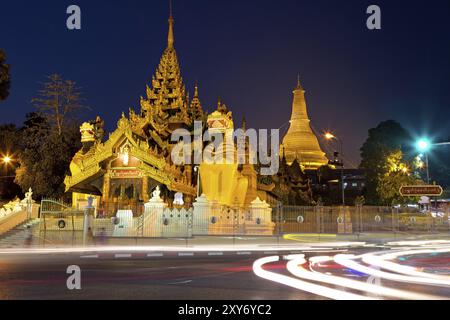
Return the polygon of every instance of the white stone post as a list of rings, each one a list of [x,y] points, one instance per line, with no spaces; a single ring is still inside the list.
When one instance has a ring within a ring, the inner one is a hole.
[[[95,209],[95,206],[94,208],[93,203],[94,197],[90,196],[88,198],[88,204],[85,209],[84,213],[83,232],[83,245],[86,245],[88,232],[91,226],[91,216],[90,214],[93,209]]]
[[[246,227],[246,234],[272,235],[275,226],[272,220],[272,210],[270,206],[266,201],[262,201],[258,196],[254,201],[252,201],[249,208],[252,219],[252,224],[248,223]]]
[[[193,205],[194,209],[193,216],[193,235],[208,235],[209,231],[209,224],[211,223],[210,219],[212,218],[211,213],[211,204],[208,200],[205,194],[200,195],[202,196],[197,197]]]
[[[167,205],[160,196],[160,190],[158,186],[153,193],[152,197],[149,202],[144,205],[145,209],[144,215],[143,236],[146,237],[162,237],[163,214],[165,209]]]
[[[262,224],[268,224],[272,222],[271,215],[272,211],[269,204],[268,205],[266,201],[261,201],[259,197],[250,203],[250,211],[252,218],[255,222],[259,220],[262,226]]]

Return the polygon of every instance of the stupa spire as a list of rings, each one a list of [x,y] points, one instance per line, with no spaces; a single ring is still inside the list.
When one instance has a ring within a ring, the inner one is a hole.
[[[297,83],[296,90],[303,90],[303,88],[301,84],[300,78],[300,74],[298,74]]]
[[[310,124],[310,120],[308,115],[305,97],[305,92],[300,82],[300,77],[297,78],[297,86],[293,92],[293,97],[292,112],[289,129],[283,140],[282,148],[281,150],[285,156],[288,163],[291,164],[296,160],[304,167],[307,169],[316,169],[323,165],[328,164],[328,160],[321,149],[317,138],[313,132]]]
[[[168,40],[168,48],[173,48],[174,46],[174,26],[173,11],[172,0],[169,0],[169,18],[168,23],[169,21]]]
[[[171,132],[181,126],[188,125],[192,122],[189,115],[188,97],[181,73],[180,67],[174,45],[173,27],[174,23],[171,1],[170,4],[169,21],[168,46],[164,51],[156,70],[152,78],[151,86],[147,86],[147,98],[141,98],[141,114],[147,118],[147,122],[151,125],[146,130],[154,130],[160,135],[165,137],[169,136]]]
[[[199,96],[199,91],[198,84],[196,81],[194,89],[194,94],[190,107],[193,118],[195,120],[201,119],[203,115],[203,111],[201,103]]]

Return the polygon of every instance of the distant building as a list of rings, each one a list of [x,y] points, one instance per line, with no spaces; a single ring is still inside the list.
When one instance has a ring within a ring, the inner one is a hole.
[[[323,202],[328,205],[333,205],[342,204],[341,174],[341,170],[328,167],[327,169],[315,170],[307,170],[306,173],[310,180],[311,186],[315,199],[320,197]],[[366,177],[363,169],[344,169],[343,176],[344,174],[345,201],[347,205],[353,205],[357,197],[363,196],[366,186]]]

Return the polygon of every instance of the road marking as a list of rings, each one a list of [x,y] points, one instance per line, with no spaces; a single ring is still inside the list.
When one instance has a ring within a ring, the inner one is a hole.
[[[97,255],[92,255],[80,256],[81,259],[95,259],[99,258],[99,257],[98,253]]]
[[[178,256],[194,256],[194,253],[190,253],[186,252],[188,253],[180,252],[182,253],[178,253]]]
[[[165,255],[162,253],[150,253],[146,255],[148,256],[146,257],[161,257]]]
[[[250,255],[253,253],[249,252],[237,252],[237,255]]]
[[[207,254],[210,256],[223,256],[223,252],[211,252]]]
[[[192,282],[192,280],[187,280],[185,281],[177,282],[173,283],[169,283],[169,285],[183,284],[187,284]]]
[[[115,258],[130,258],[133,256],[130,254],[115,254]]]
[[[271,255],[276,255],[279,253],[275,251],[276,252],[272,251],[267,251],[265,252],[264,253],[264,254]]]

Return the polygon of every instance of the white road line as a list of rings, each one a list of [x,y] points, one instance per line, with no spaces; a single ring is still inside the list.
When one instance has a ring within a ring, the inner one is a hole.
[[[99,255],[88,255],[84,256],[80,256],[81,259],[95,259],[99,258]]]
[[[276,255],[279,253],[277,252],[271,251],[268,251],[264,252],[264,254],[269,255]]]
[[[223,256],[223,252],[211,252],[207,254],[210,256]]]
[[[146,257],[161,257],[165,255],[162,253],[150,253],[146,255],[148,256]]]
[[[113,257],[118,258],[131,258],[132,256],[132,254],[115,254],[115,256]]]
[[[249,252],[236,252],[237,255],[250,255],[253,253]]]
[[[194,253],[186,253],[180,252],[182,253],[178,253],[178,256],[194,256]]]

